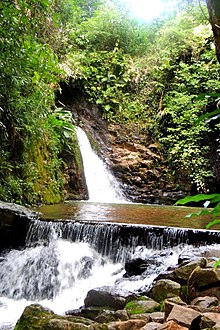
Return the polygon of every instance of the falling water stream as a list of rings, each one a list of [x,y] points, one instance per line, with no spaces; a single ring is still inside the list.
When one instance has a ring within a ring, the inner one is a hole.
[[[89,202],[103,202],[110,203],[114,202],[116,203],[125,202],[126,200],[115,177],[111,174],[103,160],[94,152],[88,139],[85,132],[79,127],[77,127],[76,130],[79,145],[83,161],[84,172],[89,196]]]
[[[108,285],[136,292],[141,289],[149,287],[156,276],[171,266],[176,266],[179,253],[192,248],[187,243],[188,238],[185,232],[168,229],[153,231],[137,225],[133,226],[133,234],[129,227],[101,222],[94,224],[89,222],[88,214],[86,214],[86,208],[81,208],[80,221],[72,217],[65,220],[59,220],[58,214],[52,221],[43,221],[35,219],[30,220],[26,241],[26,245],[24,249],[7,251],[0,256],[0,329],[8,330],[13,328],[26,306],[36,302],[51,309],[55,312],[62,315],[67,311],[82,306],[87,293],[92,288]],[[81,129],[77,129],[77,133],[81,150],[89,194],[89,205],[95,207],[96,221],[100,220],[98,210],[103,207],[99,202],[106,203],[111,202],[115,203],[126,202],[117,182],[108,172],[106,167],[100,159],[94,154],[86,137]],[[158,260],[157,264],[150,264],[144,277],[140,276],[134,276],[130,278],[122,277],[125,273],[125,262],[136,257]],[[112,215],[109,212],[109,222]],[[105,221],[107,220],[105,211]]]

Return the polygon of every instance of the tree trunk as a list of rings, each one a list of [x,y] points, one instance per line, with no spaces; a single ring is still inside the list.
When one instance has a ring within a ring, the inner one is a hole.
[[[212,27],[214,38],[216,51],[216,55],[219,63],[220,63],[220,0],[206,0],[208,10],[209,14],[209,20]]]

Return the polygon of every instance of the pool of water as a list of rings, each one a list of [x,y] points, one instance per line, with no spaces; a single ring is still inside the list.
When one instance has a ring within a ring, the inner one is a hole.
[[[84,201],[69,201],[62,204],[51,205],[47,206],[42,206],[34,210],[42,213],[43,217],[47,220],[56,220],[58,219],[80,221],[95,221],[134,224],[140,224],[156,226],[164,226],[184,228],[204,229],[206,224],[211,221],[211,216],[199,216],[188,218],[186,216],[187,214],[200,212],[201,208],[174,206],[151,205],[128,203],[123,204],[115,203],[95,203]],[[215,225],[211,229],[220,229],[220,226]]]

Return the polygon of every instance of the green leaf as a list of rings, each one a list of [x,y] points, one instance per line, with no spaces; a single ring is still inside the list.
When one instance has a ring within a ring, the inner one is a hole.
[[[209,223],[204,227],[207,229],[209,229],[213,226],[217,224],[220,224],[220,219],[215,219]]]
[[[214,266],[214,270],[216,270],[216,269],[220,264],[220,258],[219,260],[215,262]]]
[[[215,202],[219,200],[220,202],[220,194],[209,194],[211,195],[203,194],[198,194],[194,196],[188,196],[184,198],[177,201],[176,204],[177,205],[184,205],[191,202],[197,202],[209,200],[212,202],[215,201]]]
[[[104,108],[107,112],[108,111],[111,109],[111,106],[109,105],[105,105]]]
[[[220,109],[217,109],[209,113],[206,113],[202,115],[196,120],[196,124],[200,123],[201,121],[206,120],[208,122],[217,118],[218,117],[220,117]]]
[[[189,218],[194,216],[198,216],[205,215],[212,213],[212,210],[202,209],[204,210],[202,210],[197,213],[191,213],[186,215],[185,218]]]

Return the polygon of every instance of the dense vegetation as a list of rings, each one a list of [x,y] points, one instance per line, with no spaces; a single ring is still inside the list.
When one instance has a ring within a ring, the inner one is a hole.
[[[220,91],[220,76],[219,65],[216,58],[211,28],[206,7],[196,3],[179,8],[168,17],[145,24],[138,22],[130,17],[121,10],[119,0],[107,3],[97,0],[56,0],[16,0],[12,1],[2,0],[0,4],[1,25],[0,30],[1,59],[0,66],[1,77],[0,92],[0,199],[22,203],[52,203],[60,201],[64,198],[63,189],[65,183],[63,151],[70,152],[76,146],[71,114],[57,102],[56,96],[60,89],[61,80],[83,92],[89,101],[100,106],[105,120],[131,126],[135,123],[141,133],[150,135],[152,139],[159,143],[173,173],[177,180],[184,180],[192,183],[196,192],[205,192],[219,181],[217,165],[215,159],[219,157],[219,128],[218,118],[208,122],[197,119],[202,115],[215,110]]]

